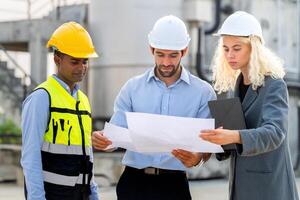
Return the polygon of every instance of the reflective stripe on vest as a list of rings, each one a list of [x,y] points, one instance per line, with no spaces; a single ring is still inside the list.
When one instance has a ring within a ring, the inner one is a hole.
[[[44,142],[42,145],[42,151],[43,151],[55,154],[59,154],[76,155],[83,155],[82,146],[76,145],[70,145],[70,146],[58,144],[53,144],[48,142]],[[86,156],[91,154],[91,147],[85,147]]]
[[[83,184],[82,179],[83,181],[83,174],[79,174],[79,176],[67,176],[53,173],[45,171],[43,171],[44,181],[50,183],[58,185],[73,186],[75,186],[75,184]],[[85,180],[88,180],[88,176],[86,173],[86,177]],[[88,184],[87,182],[84,184]]]

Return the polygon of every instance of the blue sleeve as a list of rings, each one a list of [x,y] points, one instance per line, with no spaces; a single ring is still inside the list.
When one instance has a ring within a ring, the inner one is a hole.
[[[91,190],[91,194],[89,198],[91,200],[99,200],[98,191],[98,187],[95,181],[93,180],[92,179]]]
[[[110,123],[126,128],[128,127],[126,117],[125,112],[132,112],[132,105],[130,95],[130,86],[128,81],[122,88],[119,93],[115,101],[114,106],[114,113],[110,121]]]
[[[90,190],[91,188],[91,195],[89,197],[90,200],[99,200],[98,191],[98,186],[97,184],[94,180],[94,168],[93,170],[93,176],[91,185]],[[94,161],[93,152],[92,148],[91,147],[91,152],[92,152],[90,156],[91,163],[92,162]]]
[[[216,97],[216,95],[212,87],[208,84],[206,84],[205,87],[202,88],[201,93],[203,97],[202,98],[201,104],[199,109],[198,112],[197,117],[200,118],[211,118],[211,114],[208,105],[208,101],[214,100],[218,99]]]
[[[27,97],[23,103],[22,114],[22,120],[21,124],[22,128],[22,149],[21,164],[25,178],[25,182],[27,191],[27,199],[34,200],[41,200],[45,199],[45,194],[43,180],[43,176],[41,156],[41,149],[43,141],[44,134],[47,127],[48,120],[49,116],[49,99],[48,94],[44,89],[39,89]]]

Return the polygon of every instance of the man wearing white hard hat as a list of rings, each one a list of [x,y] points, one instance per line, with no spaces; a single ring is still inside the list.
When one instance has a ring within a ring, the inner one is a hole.
[[[286,84],[283,79],[285,74],[281,60],[264,45],[264,41],[260,24],[254,16],[248,13],[242,11],[238,11],[228,17],[224,22],[217,34],[221,37],[215,55],[213,63],[213,69],[214,89],[220,93],[234,90],[234,95],[240,98],[247,128],[243,130],[233,130],[219,129],[203,131],[199,136],[203,139],[221,145],[236,143],[241,147],[235,152],[231,152],[230,172],[229,181],[230,190],[229,195],[229,200],[299,200],[293,168],[290,156],[287,137],[288,129],[288,92]],[[217,155],[217,158],[224,159],[227,157]]]
[[[211,116],[207,104],[208,101],[216,98],[215,92],[209,84],[188,72],[181,64],[181,59],[186,55],[190,39],[184,22],[175,16],[170,15],[160,18],[155,24],[148,36],[151,53],[153,54],[155,65],[144,73],[129,80],[122,88],[115,101],[114,114],[110,122],[119,126],[127,127],[127,124],[124,112],[141,112],[184,117],[203,118],[207,118]],[[185,170],[209,159],[210,154],[204,154],[189,152],[177,149],[171,153],[157,154],[143,154],[127,150],[124,157],[123,162],[125,169],[117,185],[117,195],[119,200],[186,200],[191,199],[188,183]],[[103,150],[112,143],[99,131],[93,133],[93,147]]]

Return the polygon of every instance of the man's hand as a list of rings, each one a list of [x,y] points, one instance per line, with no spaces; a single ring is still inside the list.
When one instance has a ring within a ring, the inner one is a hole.
[[[94,148],[100,150],[106,150],[107,147],[113,143],[108,139],[108,138],[104,136],[102,131],[94,131],[92,134],[92,143]]]
[[[210,158],[211,154],[209,153],[197,153],[191,152],[184,150],[180,149],[176,149],[172,151],[172,154],[178,159],[188,168],[195,166],[201,161],[201,162],[205,162]]]
[[[202,160],[203,162],[207,162],[210,158],[212,154],[210,153],[202,153]]]
[[[211,130],[205,130],[201,131],[200,135],[198,136],[204,140],[220,145],[225,145],[234,143],[238,143],[241,144],[241,140],[239,132],[236,130],[218,129],[215,129]]]

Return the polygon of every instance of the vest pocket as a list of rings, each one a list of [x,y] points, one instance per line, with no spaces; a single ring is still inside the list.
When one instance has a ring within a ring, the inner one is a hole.
[[[53,132],[53,144],[57,143],[56,142],[56,140],[58,129],[58,124],[56,120],[55,122],[53,118],[52,120]]]
[[[52,121],[53,138],[52,141],[53,144],[65,144],[69,146],[72,144],[71,137],[72,127],[73,127],[71,122],[70,124],[70,120],[68,120],[61,118],[57,119],[53,118]]]

